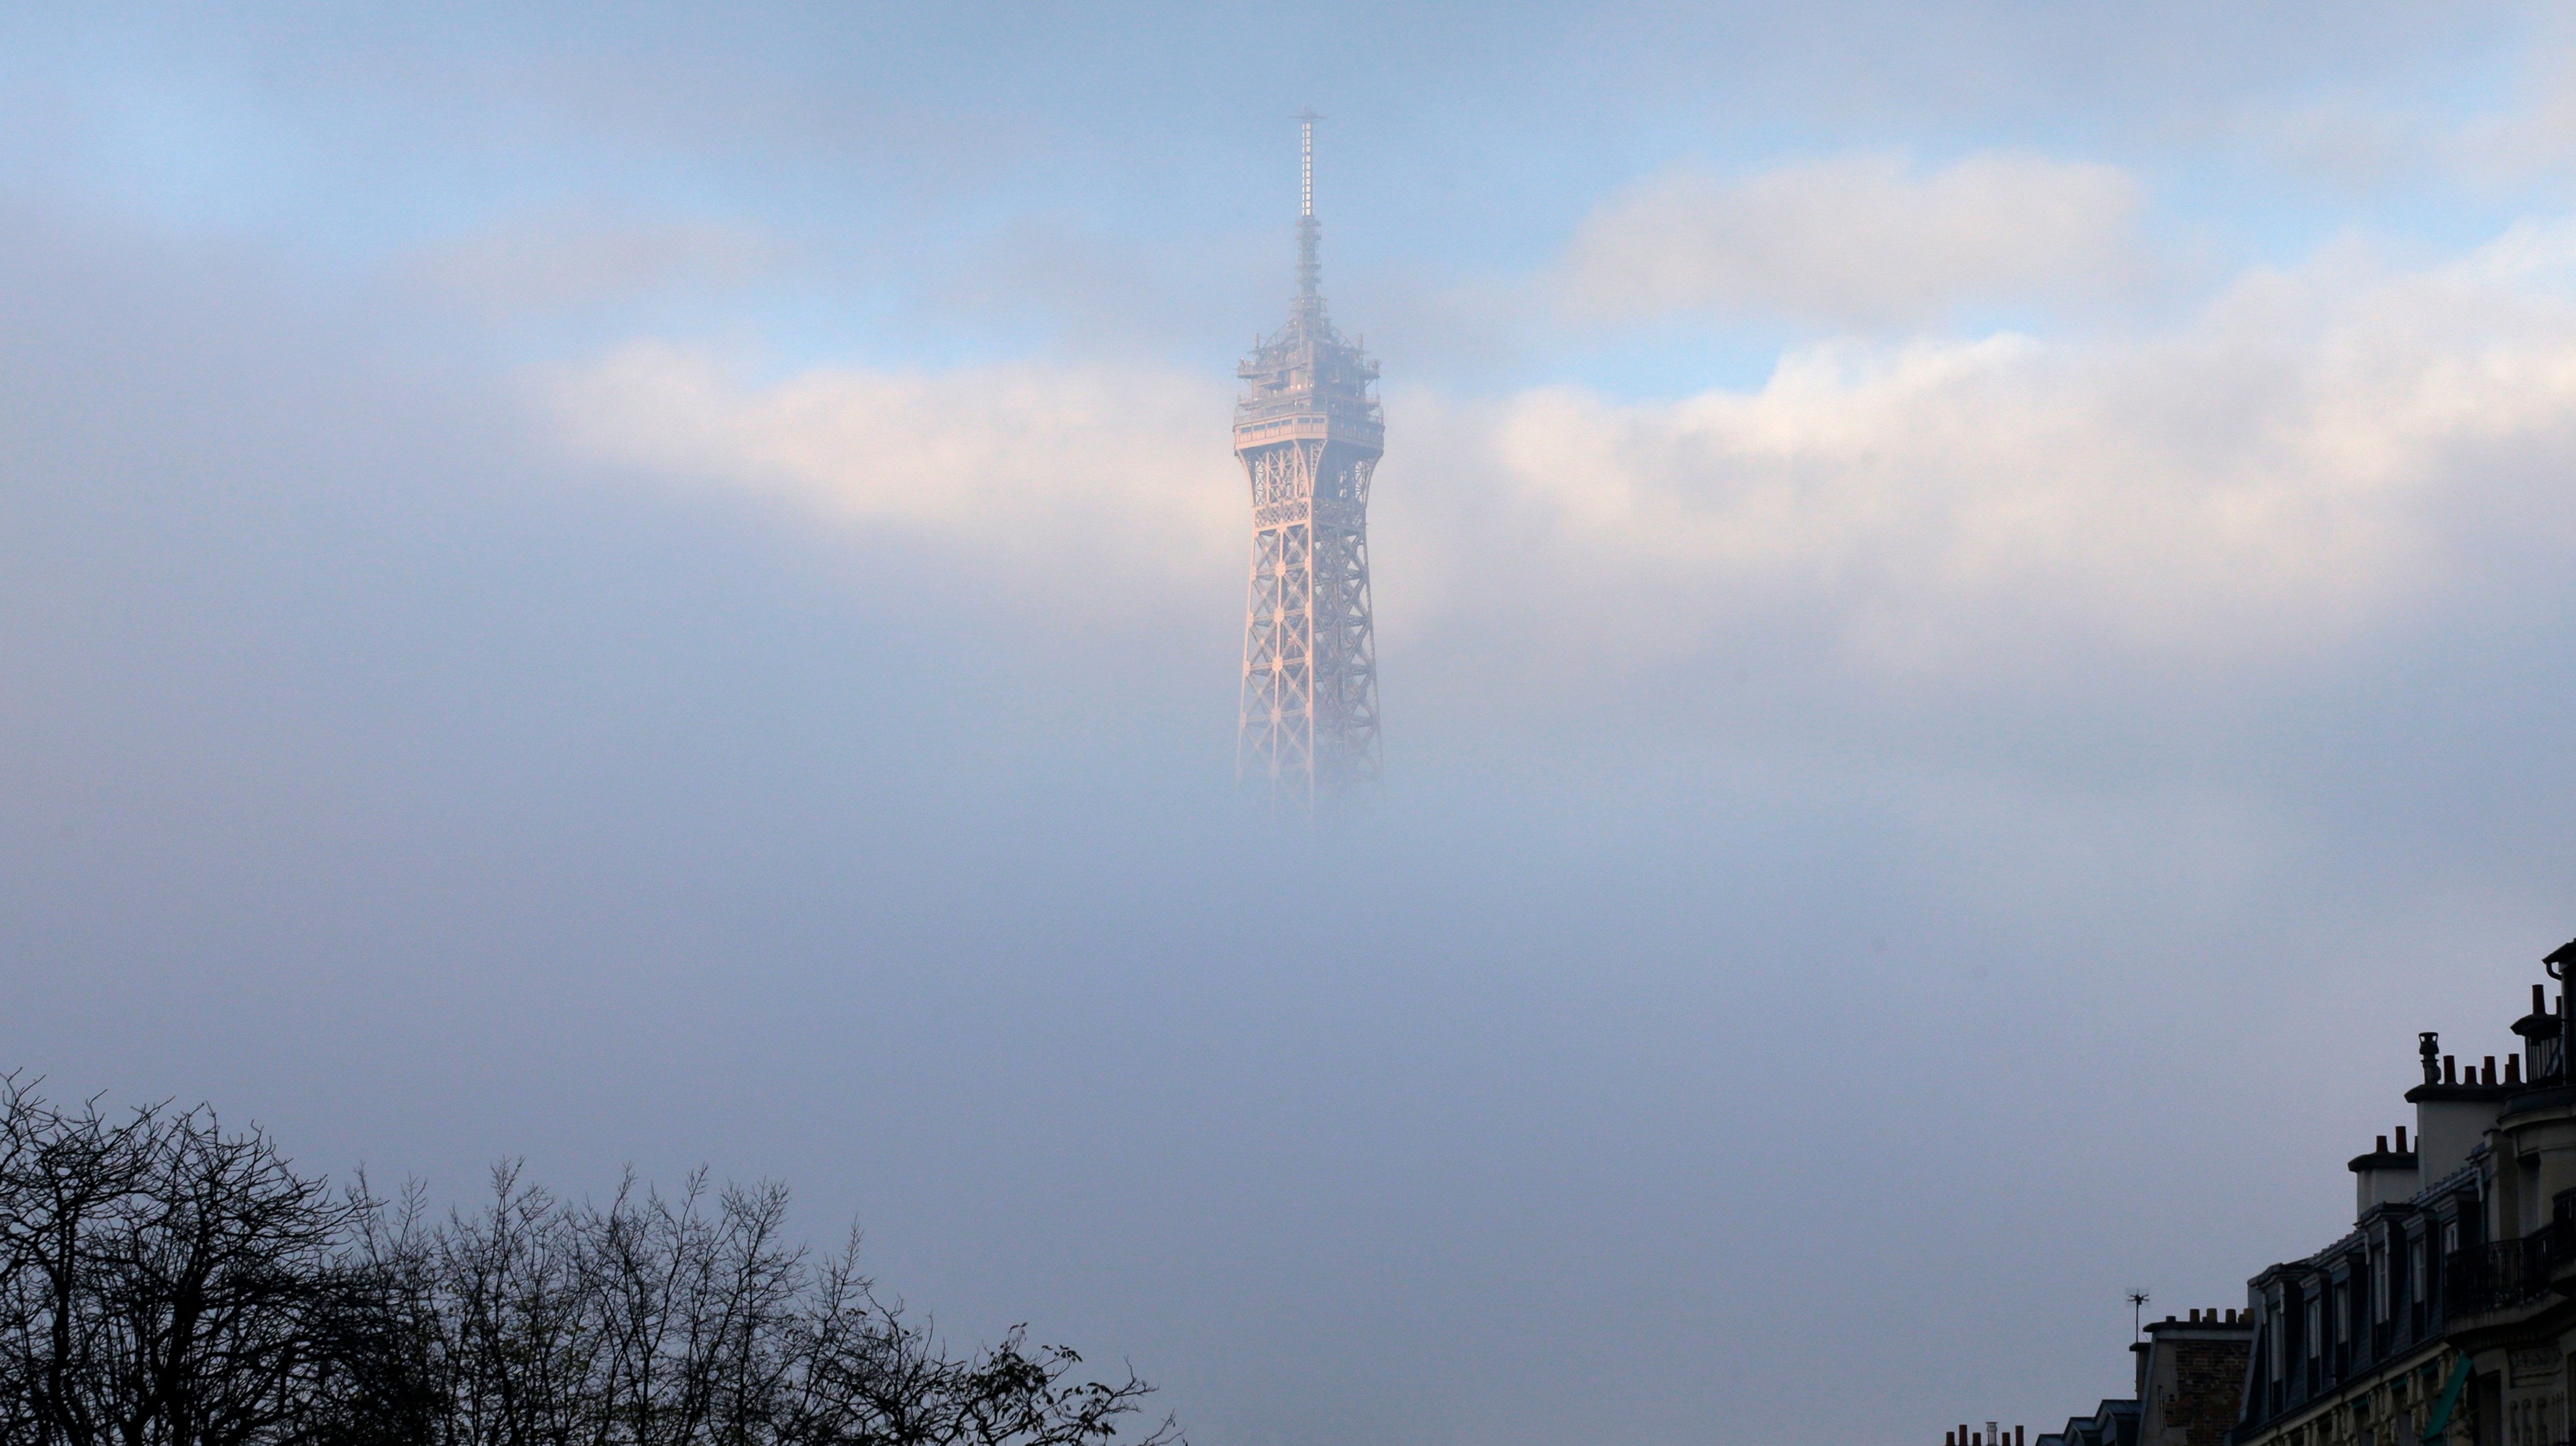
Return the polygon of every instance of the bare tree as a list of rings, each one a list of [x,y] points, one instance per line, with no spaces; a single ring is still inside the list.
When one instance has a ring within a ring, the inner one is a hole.
[[[52,1109],[13,1076],[0,1081],[0,1389],[12,1440],[68,1445],[236,1446],[315,1439],[359,1410],[391,1405],[373,1392],[406,1374],[384,1360],[402,1344],[386,1335],[371,1274],[341,1248],[365,1202],[334,1195],[325,1183],[298,1175],[263,1133],[227,1133],[212,1111],[145,1108],[113,1124],[91,1104],[72,1114]]]
[[[1068,1348],[1029,1346],[1018,1328],[992,1349],[952,1358],[927,1324],[915,1325],[856,1268],[857,1236],[840,1254],[818,1264],[784,1239],[788,1192],[776,1184],[711,1193],[701,1171],[672,1199],[626,1180],[606,1208],[567,1205],[520,1183],[514,1164],[495,1170],[492,1200],[473,1216],[458,1215],[408,1248],[431,1260],[458,1446],[577,1442],[601,1446],[807,1446],[1111,1446],[1154,1388],[1132,1375],[1107,1381],[1080,1374],[1081,1358]],[[1168,1418],[1131,1446],[1175,1446],[1180,1436]]]
[[[792,1354],[796,1364],[784,1392],[778,1440],[822,1446],[1110,1446],[1155,1389],[1128,1370],[1116,1381],[1080,1373],[1081,1357],[1068,1347],[1029,1345],[1023,1327],[1015,1327],[998,1345],[965,1358],[947,1356],[930,1325],[908,1321],[901,1303],[884,1301],[857,1267],[857,1233],[841,1253],[823,1264],[813,1276]],[[1185,1446],[1174,1420],[1167,1416],[1130,1446]]]
[[[297,1173],[263,1133],[227,1134],[211,1110],[140,1109],[124,1120],[51,1108],[14,1076],[0,1076],[0,1446],[1187,1446],[1170,1420],[1121,1442],[1153,1388],[1133,1376],[1095,1377],[1071,1349],[1030,1345],[1019,1327],[994,1346],[958,1357],[858,1271],[856,1233],[842,1252],[819,1262],[786,1237],[788,1191],[778,1184],[715,1190],[701,1169],[672,1197],[627,1178],[605,1206],[562,1202],[501,1165],[483,1207],[432,1223],[417,1185],[388,1203],[359,1181],[343,1193]]]

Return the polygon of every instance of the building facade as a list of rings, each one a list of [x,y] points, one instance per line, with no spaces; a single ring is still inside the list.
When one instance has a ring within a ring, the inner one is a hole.
[[[2404,1095],[2416,1114],[2412,1142],[2403,1126],[2348,1164],[2355,1180],[2356,1218],[2349,1231],[2309,1258],[2273,1265],[2248,1281],[2257,1338],[2233,1441],[2238,1446],[2390,1446],[2394,1443],[2442,1443],[2446,1446],[2561,1446],[2569,1440],[2569,1384],[2576,1365],[2576,1178],[2576,1094],[2561,1068],[2567,1024],[2564,995],[2551,1010],[2543,986],[2534,986],[2530,1011],[2511,1025],[2520,1047],[2464,1070],[2431,1033],[2419,1037],[2420,1082]]]
[[[2245,1306],[2148,1324],[2135,1347],[2137,1393],[2033,1440],[2045,1446],[2570,1446],[2576,1430],[2576,1084],[2569,1079],[2567,998],[2534,985],[2529,1011],[2510,1024],[2516,1047],[2464,1067],[2430,1032],[2417,1037],[2418,1081],[2402,1096],[2414,1116],[2348,1162],[2355,1189],[2352,1224],[2313,1255],[2268,1266],[2248,1279]],[[2549,957],[2553,978],[2576,956],[2574,943]]]

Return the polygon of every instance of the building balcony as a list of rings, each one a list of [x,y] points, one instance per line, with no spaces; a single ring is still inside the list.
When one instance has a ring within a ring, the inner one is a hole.
[[[2444,1313],[2454,1327],[2470,1323],[2475,1318],[2507,1314],[2529,1314],[2535,1307],[2558,1300],[2552,1278],[2576,1266],[2576,1225],[2560,1219],[2518,1238],[2467,1248],[2447,1256],[2444,1272]]]

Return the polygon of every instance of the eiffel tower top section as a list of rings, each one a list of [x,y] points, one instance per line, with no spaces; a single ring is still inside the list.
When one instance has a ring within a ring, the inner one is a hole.
[[[1249,385],[1239,398],[1235,416],[1235,450],[1239,452],[1295,441],[1341,442],[1374,457],[1383,451],[1383,422],[1378,400],[1369,393],[1380,372],[1356,339],[1346,341],[1331,325],[1320,290],[1320,227],[1313,210],[1313,122],[1322,118],[1309,111],[1301,114],[1301,213],[1298,225],[1298,289],[1288,321],[1279,332],[1256,339],[1252,353],[1240,364],[1237,375]]]

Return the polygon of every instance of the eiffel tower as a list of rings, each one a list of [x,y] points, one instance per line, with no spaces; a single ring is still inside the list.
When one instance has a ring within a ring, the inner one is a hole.
[[[1301,125],[1301,213],[1298,225],[1298,289],[1287,324],[1257,341],[1237,373],[1247,385],[1234,412],[1234,448],[1249,478],[1253,527],[1237,755],[1238,776],[1265,783],[1274,801],[1311,811],[1318,802],[1378,778],[1380,767],[1378,703],[1365,514],[1373,470],[1383,451],[1383,414],[1370,389],[1380,373],[1356,339],[1346,340],[1331,326],[1320,291],[1319,227],[1313,208],[1313,122],[1320,118],[1310,110],[1297,117]]]

